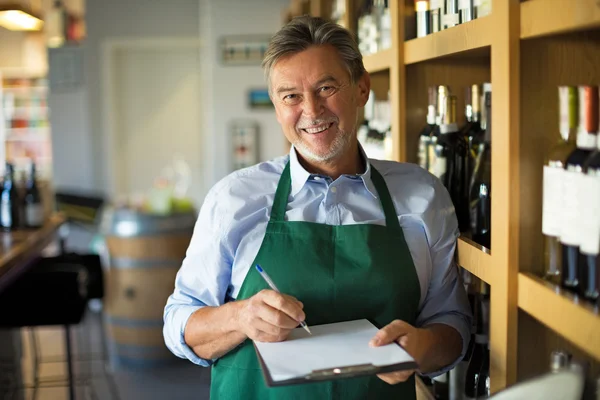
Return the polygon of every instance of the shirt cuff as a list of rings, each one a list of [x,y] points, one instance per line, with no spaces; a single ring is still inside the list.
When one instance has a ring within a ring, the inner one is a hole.
[[[196,365],[207,367],[213,364],[214,360],[200,358],[185,341],[185,328],[189,319],[194,312],[203,307],[204,306],[181,306],[171,310],[172,315],[170,321],[165,321],[165,339],[167,346],[173,354],[181,358],[186,358]],[[169,322],[171,326],[173,337],[171,337],[171,343],[169,343],[169,336],[167,332]],[[176,327],[181,327],[176,333]]]
[[[435,324],[443,324],[454,328],[460,335],[462,339],[462,348],[460,356],[450,364],[439,370],[427,373],[418,373],[422,376],[432,378],[443,374],[449,371],[462,361],[466,354],[469,344],[471,335],[470,332],[470,326],[462,315],[454,314],[445,314],[428,321],[426,325],[422,326],[423,329],[430,325]]]

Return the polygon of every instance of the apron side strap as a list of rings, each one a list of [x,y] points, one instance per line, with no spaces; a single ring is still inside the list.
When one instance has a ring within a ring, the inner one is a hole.
[[[289,160],[283,171],[278,184],[271,212],[271,216],[270,220],[273,221],[283,222],[285,219],[285,214],[287,207],[289,195],[291,191],[291,184],[290,165]]]
[[[383,177],[375,167],[370,163],[371,171],[371,178],[379,196],[385,216],[387,227],[396,231],[402,233],[397,214],[394,204],[387,186]]]

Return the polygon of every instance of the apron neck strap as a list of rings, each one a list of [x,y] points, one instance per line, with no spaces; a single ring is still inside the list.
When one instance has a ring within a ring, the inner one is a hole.
[[[387,227],[397,232],[401,232],[401,228],[399,223],[394,204],[384,179],[371,163],[371,178],[379,196],[380,200],[385,216]],[[276,191],[271,213],[270,221],[275,222],[284,222],[289,195],[291,191],[291,182],[290,165],[289,160],[283,171]]]

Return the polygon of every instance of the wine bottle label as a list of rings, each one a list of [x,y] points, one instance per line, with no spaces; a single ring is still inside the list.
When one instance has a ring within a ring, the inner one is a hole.
[[[28,226],[41,226],[43,223],[43,208],[41,204],[28,204],[25,209],[25,221]]]
[[[561,231],[561,243],[571,246],[579,246],[581,235],[581,221],[582,217],[580,199],[581,201],[581,195],[584,191],[583,186],[585,182],[583,173],[576,172],[565,170],[563,176],[563,184],[562,188],[563,192],[562,217],[563,221]]]
[[[543,175],[543,205],[542,228],[543,234],[548,236],[559,237],[561,233],[563,206],[562,207],[563,195],[563,181],[564,169],[544,166]]]
[[[438,154],[435,159],[430,172],[437,177],[441,179],[445,174],[447,170],[447,166],[446,157],[441,156]]]
[[[453,27],[458,24],[459,20],[459,14],[446,14],[442,16],[442,26],[443,26],[447,28]]]
[[[419,141],[418,158],[419,166],[420,166],[425,169],[428,169],[427,160],[428,143],[430,142],[429,138],[428,137],[424,137],[422,136]]]
[[[583,191],[580,204],[584,214],[581,220],[581,236],[580,249],[582,253],[589,255],[598,255],[600,252],[600,176],[584,175],[582,178],[582,187]]]
[[[441,8],[441,0],[430,0],[430,10],[433,10]]]

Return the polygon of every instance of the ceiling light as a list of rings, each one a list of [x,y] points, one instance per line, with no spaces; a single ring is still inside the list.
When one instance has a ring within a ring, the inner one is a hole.
[[[14,5],[0,5],[0,26],[13,31],[38,31],[42,29],[43,25],[43,21],[35,16],[21,5],[16,4]]]

